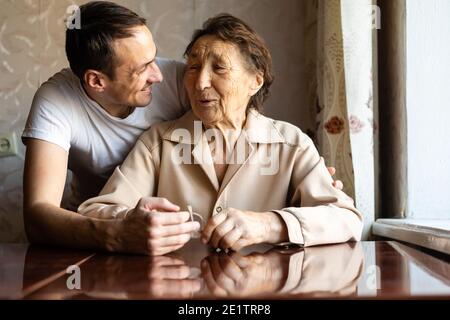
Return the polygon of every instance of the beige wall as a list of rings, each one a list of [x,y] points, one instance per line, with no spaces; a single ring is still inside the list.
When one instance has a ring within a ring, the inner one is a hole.
[[[147,0],[116,1],[134,10],[146,18],[155,38],[161,56],[182,60],[183,51],[194,29],[200,26],[205,19],[219,12],[229,12],[243,19],[265,38],[273,55],[276,78],[273,88],[273,93],[265,108],[268,115],[291,122],[299,126],[305,131],[314,129],[315,83],[316,0]],[[49,0],[0,0],[0,132],[15,132],[19,142],[19,156],[0,158],[0,242],[25,241],[22,218],[22,179],[24,148],[19,138],[25,122],[33,95],[39,85],[54,73],[67,65],[64,50],[64,21],[66,9],[71,3],[81,4],[87,1]]]

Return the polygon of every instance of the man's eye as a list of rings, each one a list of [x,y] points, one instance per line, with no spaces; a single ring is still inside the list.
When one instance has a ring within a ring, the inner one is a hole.
[[[222,65],[217,65],[219,64],[215,65],[214,64],[214,68],[217,70],[225,70],[226,68]]]
[[[199,69],[199,65],[195,64],[191,65],[189,65],[188,68],[190,70],[195,70]]]

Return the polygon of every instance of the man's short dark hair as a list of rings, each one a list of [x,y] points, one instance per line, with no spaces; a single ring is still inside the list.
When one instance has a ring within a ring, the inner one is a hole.
[[[83,83],[84,73],[89,69],[97,70],[102,72],[112,79],[114,79],[115,61],[115,54],[113,44],[114,40],[131,37],[133,34],[131,30],[132,28],[146,24],[146,20],[134,12],[124,7],[111,2],[103,1],[93,1],[80,6],[80,24],[81,28],[66,29],[66,41],[65,45],[66,53],[71,69]]]

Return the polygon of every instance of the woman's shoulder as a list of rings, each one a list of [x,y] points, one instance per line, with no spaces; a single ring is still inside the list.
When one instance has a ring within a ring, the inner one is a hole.
[[[293,124],[286,121],[278,120],[266,116],[260,115],[267,121],[271,122],[272,127],[279,133],[285,142],[287,144],[294,147],[305,148],[313,144],[314,144],[311,138],[306,134],[298,127]]]

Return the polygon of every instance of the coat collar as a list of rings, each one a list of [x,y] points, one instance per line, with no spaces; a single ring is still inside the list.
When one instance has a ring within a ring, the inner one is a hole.
[[[273,120],[264,116],[256,110],[252,109],[248,112],[243,131],[248,142],[251,143],[263,143],[267,144],[272,143],[284,143],[285,139],[278,129],[276,127]],[[177,120],[175,122],[173,126],[163,134],[163,139],[179,143],[193,144],[197,145],[201,141],[204,134],[203,126],[201,120],[190,110],[183,116]]]

